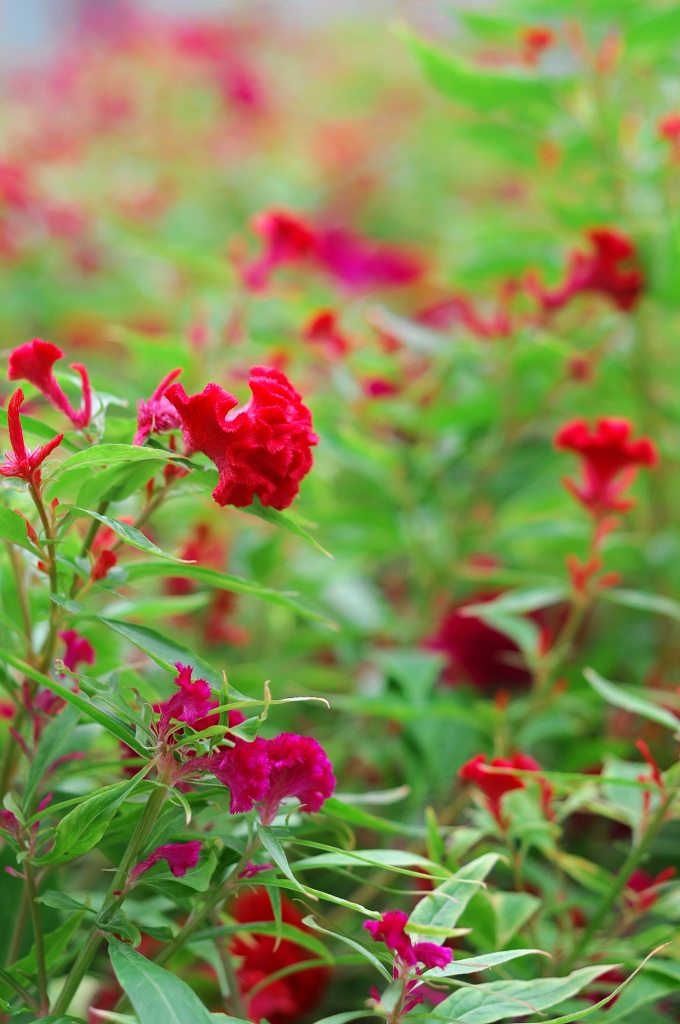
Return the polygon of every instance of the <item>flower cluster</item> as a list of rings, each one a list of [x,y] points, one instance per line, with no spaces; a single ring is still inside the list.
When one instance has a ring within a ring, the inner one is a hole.
[[[444,968],[453,960],[453,954],[451,950],[435,943],[426,941],[414,942],[405,930],[409,918],[403,911],[393,910],[383,913],[380,920],[364,922],[364,928],[369,931],[374,941],[382,941],[394,956],[394,979],[400,978],[405,982],[401,1013],[406,1013],[424,1000],[425,993],[418,979],[423,969]]]
[[[178,675],[175,680],[179,691],[158,708],[159,717],[155,727],[162,749],[160,766],[172,783],[211,774],[230,790],[230,813],[245,813],[256,807],[264,824],[272,824],[282,802],[289,797],[297,797],[302,811],[317,812],[334,791],[335,781],[331,764],[319,743],[312,738],[290,733],[283,733],[269,740],[260,737],[247,741],[230,731],[243,722],[243,715],[237,710],[230,711],[226,740],[209,754],[199,755],[182,747],[192,738],[184,735],[182,727],[188,724],[196,733],[219,723],[218,705],[207,682],[202,679],[192,680],[192,668],[177,663]]]

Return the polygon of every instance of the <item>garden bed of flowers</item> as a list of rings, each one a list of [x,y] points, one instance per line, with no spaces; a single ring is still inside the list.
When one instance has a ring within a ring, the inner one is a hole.
[[[367,20],[293,29],[281,10],[213,20],[172,20],[127,4],[90,5],[63,47],[39,67],[5,74],[0,102],[0,323],[3,335],[0,536],[0,1022],[7,1024],[333,1024],[376,1020],[391,1024],[672,1024],[680,1019],[680,762],[680,354],[680,8],[660,0],[507,0],[493,9],[455,8],[438,29]]]

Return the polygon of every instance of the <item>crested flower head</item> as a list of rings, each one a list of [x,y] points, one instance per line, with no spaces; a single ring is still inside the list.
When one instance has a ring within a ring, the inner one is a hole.
[[[343,228],[327,228],[317,232],[315,257],[318,264],[332,276],[346,291],[352,293],[405,286],[414,283],[422,276],[424,269],[422,261],[411,252],[355,234]]]
[[[244,268],[244,283],[253,291],[262,291],[267,287],[271,273],[281,265],[304,261],[313,251],[316,239],[314,228],[298,215],[280,210],[269,210],[258,214],[252,222],[255,233],[259,235],[263,244],[263,252],[256,260]]]
[[[264,1018],[272,1024],[296,1024],[310,1013],[322,998],[330,977],[329,969],[325,966],[299,967],[316,954],[287,938],[279,939],[274,935],[246,934],[248,922],[274,921],[274,913],[267,890],[261,886],[255,889],[243,889],[227,908],[230,916],[243,925],[243,930],[229,940],[230,953],[238,960],[237,977],[246,1006],[248,1019],[258,1021]],[[294,904],[284,896],[280,898],[280,912],[283,923],[295,927],[298,931],[309,934],[302,917]],[[293,967],[297,969],[263,985],[269,976]],[[250,996],[250,992],[257,988],[256,994]]]
[[[192,667],[176,663],[178,674],[174,681],[179,688],[179,692],[175,694],[161,706],[161,716],[158,726],[159,735],[166,736],[169,730],[171,721],[183,722],[191,726],[195,726],[199,720],[205,718],[219,704],[214,700],[211,688],[207,681],[202,679],[192,680]]]
[[[53,364],[65,355],[63,351],[55,345],[37,338],[18,347],[11,352],[9,359],[8,376],[10,380],[27,380],[43,393],[49,402],[67,416],[77,428],[83,428],[89,424],[91,416],[91,389],[87,370],[79,363],[70,364],[70,368],[76,370],[81,377],[83,401],[81,409],[74,410],[53,374]]]
[[[350,345],[340,328],[338,315],[334,310],[326,309],[315,313],[304,327],[303,334],[304,339],[311,344],[318,345],[327,357],[333,360],[341,358],[348,352]]]
[[[188,396],[180,384],[172,384],[164,393],[181,418],[185,440],[190,449],[203,452],[216,464],[221,478],[213,493],[214,500],[221,505],[249,506],[258,497],[263,505],[280,510],[289,506],[299,491],[300,482],[311,468],[313,461],[311,449],[319,440],[312,430],[311,414],[282,371],[258,367],[252,370],[249,383],[252,399],[238,411],[236,398],[214,383],[208,384],[200,394]]]
[[[526,762],[518,763],[517,758],[524,755],[516,755],[510,760],[498,757],[493,759],[487,764],[485,755],[478,754],[460,767],[458,774],[461,780],[475,785],[482,793],[488,808],[498,822],[502,827],[501,801],[507,792],[525,787],[525,783],[517,774],[517,770],[534,770],[526,768]]]
[[[156,849],[143,861],[134,866],[130,872],[130,877],[135,880],[141,875],[161,860],[165,860],[174,877],[183,877],[187,871],[197,865],[202,844],[200,840],[189,841],[189,842],[165,844]]]
[[[66,630],[59,633],[59,637],[64,641],[66,648],[62,656],[62,660],[67,668],[71,671],[75,671],[79,663],[83,663],[91,666],[95,660],[95,653],[94,649],[89,641],[74,630]]]
[[[133,445],[143,445],[151,433],[162,434],[181,427],[181,422],[178,412],[164,396],[165,389],[182,373],[182,368],[176,368],[165,376],[148,400],[142,399],[138,404],[137,430],[133,441]]]
[[[270,784],[272,763],[268,752],[268,741],[258,737],[251,741],[247,741],[238,737],[229,737],[234,746],[223,746],[208,759],[207,765],[216,778],[230,789],[230,814],[244,813],[252,809],[256,802],[266,797]]]
[[[364,928],[369,931],[374,941],[382,941],[395,956],[395,976],[402,976],[420,964],[427,970],[437,967],[442,969],[452,962],[453,955],[451,950],[435,943],[426,941],[414,943],[405,930],[408,919],[408,915],[400,910],[386,911],[379,921],[364,921]]]
[[[580,483],[566,478],[563,483],[573,495],[595,518],[601,518],[609,513],[628,510],[634,503],[631,499],[622,497],[623,492],[631,485],[639,467],[653,468],[657,463],[658,457],[654,443],[647,437],[632,440],[632,424],[626,419],[610,417],[600,417],[596,422],[595,430],[591,430],[586,420],[575,420],[564,425],[558,432],[555,439],[555,448],[575,452],[582,460],[582,478]]]
[[[267,791],[259,803],[258,807],[263,824],[271,824],[278,812],[281,802],[288,797],[297,797],[301,805],[300,809],[309,812],[318,811],[332,794],[336,784],[331,763],[321,745],[313,738],[291,733],[283,733],[267,741],[267,752],[271,765],[271,777]]]
[[[12,396],[8,404],[7,415],[11,452],[5,453],[3,462],[0,466],[0,475],[7,477],[17,477],[36,486],[40,484],[40,474],[39,467],[63,439],[64,434],[59,434],[45,444],[31,451],[26,448],[20,417],[20,409],[24,399],[23,391],[19,388]]]

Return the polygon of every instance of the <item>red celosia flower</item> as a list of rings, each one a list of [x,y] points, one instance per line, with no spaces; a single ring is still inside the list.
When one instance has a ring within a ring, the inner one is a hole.
[[[633,483],[638,467],[652,468],[657,464],[658,458],[655,446],[649,438],[643,437],[634,441],[631,437],[633,427],[629,420],[613,417],[603,417],[598,419],[593,433],[585,420],[576,420],[564,425],[557,433],[555,443],[556,449],[572,451],[582,458],[582,483],[568,479],[563,481],[568,490],[598,519],[611,512],[625,511],[633,506],[633,499],[622,498],[622,493]]]
[[[75,672],[77,665],[82,662],[91,666],[95,660],[95,652],[90,642],[86,638],[81,636],[74,630],[67,630],[59,633],[59,637],[65,642],[66,649],[62,657],[64,664],[70,671]]]
[[[339,326],[339,319],[337,313],[332,310],[321,310],[308,321],[303,330],[303,338],[308,342],[322,346],[324,353],[331,359],[338,359],[345,355],[350,347],[349,342],[342,333]]]
[[[31,484],[39,487],[40,479],[39,467],[63,439],[63,434],[58,435],[44,445],[40,446],[32,452],[26,448],[20,420],[20,409],[25,397],[21,389],[17,389],[9,401],[7,411],[9,435],[12,451],[5,454],[3,463],[0,467],[0,475],[7,477],[18,477]]]
[[[176,368],[165,376],[148,400],[142,399],[138,404],[137,430],[133,440],[134,445],[143,445],[151,433],[162,434],[181,427],[181,421],[177,411],[164,395],[166,389],[182,372],[182,368]]]
[[[633,871],[629,878],[624,891],[624,899],[629,908],[640,913],[649,909],[657,900],[660,894],[659,887],[665,882],[675,877],[677,873],[675,867],[667,867],[654,877],[639,867]]]
[[[517,776],[516,769],[524,767],[516,762],[517,755],[511,760],[503,758],[493,758],[487,766],[485,755],[479,754],[460,767],[458,774],[461,780],[472,783],[478,787],[484,796],[489,810],[501,827],[505,827],[501,812],[501,802],[504,795],[508,792],[526,787],[524,781]],[[489,771],[489,768],[506,770]]]
[[[435,634],[425,641],[425,646],[433,650],[442,652],[447,659],[443,680],[453,686],[466,681],[482,691],[490,693],[503,688],[514,689],[529,685],[531,677],[519,648],[511,639],[488,624],[483,619],[463,613],[468,605],[490,602],[500,595],[498,591],[480,593],[450,609],[443,618]],[[538,611],[528,616],[539,625],[546,625]]]
[[[219,471],[220,480],[212,495],[219,505],[233,504],[238,507],[251,505],[256,495],[264,505],[280,510],[289,506],[299,491],[299,483],[312,467],[311,447],[319,441],[312,429],[311,414],[285,375],[277,370],[258,367],[252,370],[249,384],[253,398],[237,412],[237,399],[212,382],[199,394],[188,397],[181,384],[174,384],[165,391],[166,397],[177,410],[182,421],[185,441],[190,449],[201,451],[214,461]]]
[[[135,880],[161,860],[166,861],[172,874],[176,877],[183,877],[189,869],[197,865],[202,844],[200,840],[189,841],[189,842],[165,844],[157,848],[143,861],[134,866],[130,872],[130,877]]]
[[[544,51],[555,44],[555,33],[549,28],[542,26],[532,26],[522,31],[521,36],[521,40],[524,48],[523,57],[524,61],[528,64],[535,65]]]
[[[382,941],[404,967],[414,967],[421,963],[425,969],[442,968],[448,965],[453,959],[452,950],[431,942],[419,942],[414,944],[404,930],[409,916],[401,911],[396,910],[385,912],[379,921],[366,921],[363,926],[370,932],[374,941]]]
[[[99,554],[93,566],[91,573],[91,578],[92,582],[96,582],[105,578],[111,569],[117,564],[117,557],[113,551],[108,549],[104,549]]]
[[[259,736],[250,742],[236,737],[230,737],[234,745],[230,747],[225,746],[206,759],[206,766],[230,791],[230,814],[244,813],[252,809],[256,802],[267,797],[269,792],[272,769],[272,761],[269,754],[268,742]]]
[[[343,228],[328,228],[319,231],[316,240],[315,256],[320,265],[329,273],[349,292],[358,292],[375,289],[399,287],[414,283],[422,276],[424,269],[422,261],[413,254],[402,249],[361,237]]]
[[[237,977],[249,1020],[259,1021],[264,1018],[274,1024],[296,1024],[319,1004],[331,974],[327,967],[303,968],[265,985],[250,999],[249,992],[273,973],[314,958],[314,954],[304,947],[286,938],[278,941],[276,936],[254,934],[241,936],[237,934],[230,941],[230,951],[238,960]],[[267,889],[259,888],[254,891],[243,890],[228,907],[229,914],[237,921],[246,925],[250,922],[267,922],[275,920]],[[305,932],[309,930],[302,924],[302,916],[289,900],[281,896],[281,914],[283,922]]]
[[[253,229],[263,240],[264,250],[259,258],[243,269],[244,283],[253,291],[260,291],[267,287],[272,271],[284,264],[299,262],[307,258],[314,249],[316,238],[314,229],[299,216],[280,210],[270,210],[257,215],[253,221]]]
[[[362,386],[365,394],[373,398],[391,397],[399,392],[399,386],[393,382],[381,377],[371,377],[363,379]]]
[[[266,793],[259,803],[258,807],[262,821],[266,825],[271,824],[278,812],[279,806],[284,799],[293,796],[299,799],[302,811],[317,812],[332,794],[336,784],[331,763],[320,744],[312,738],[291,733],[283,733],[268,741],[266,750],[271,763],[271,779]]]
[[[8,376],[10,380],[26,379],[36,387],[55,407],[68,416],[76,427],[83,428],[89,424],[91,416],[91,389],[87,370],[79,363],[70,364],[70,368],[78,372],[82,381],[83,404],[81,410],[74,410],[53,373],[53,364],[64,355],[63,351],[51,343],[36,339],[13,350],[9,358]]]
[[[609,297],[621,311],[630,311],[635,308],[641,296],[644,282],[643,273],[637,266],[625,266],[636,259],[636,250],[633,242],[621,233],[609,228],[593,229],[587,234],[594,250],[589,253],[578,251],[572,252],[565,281],[553,291],[546,290],[534,276],[530,275],[526,279],[527,287],[533,292],[545,313],[551,313],[562,308],[575,296],[584,292],[592,292]]]
[[[178,693],[173,695],[162,707],[158,730],[160,737],[166,737],[172,721],[183,722],[193,726],[201,719],[208,715],[213,708],[218,706],[214,699],[210,685],[203,679],[192,680],[192,667],[176,663],[176,667],[179,673],[173,682],[180,688]]]
[[[511,313],[511,304],[518,290],[516,281],[507,281],[502,286],[496,300],[495,308],[486,316],[479,311],[471,299],[464,295],[455,295],[441,301],[419,312],[416,317],[419,322],[434,330],[448,331],[456,327],[463,327],[476,337],[483,340],[508,336],[513,328]]]
[[[670,144],[671,148],[671,154],[674,161],[680,161],[680,113],[671,113],[661,118],[657,123],[657,131],[659,136]]]

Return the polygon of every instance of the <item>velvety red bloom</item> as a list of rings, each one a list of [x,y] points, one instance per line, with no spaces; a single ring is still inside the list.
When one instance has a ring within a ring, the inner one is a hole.
[[[654,877],[639,867],[630,875],[623,894],[625,901],[629,908],[641,913],[649,909],[657,900],[660,894],[659,887],[665,882],[675,877],[677,873],[675,867],[667,867]]]
[[[315,229],[299,216],[280,210],[272,210],[261,213],[254,218],[252,223],[254,232],[259,235],[263,243],[263,255],[243,269],[244,283],[253,291],[261,291],[267,287],[271,273],[281,265],[303,261],[313,252],[316,241]]]
[[[7,411],[9,435],[12,451],[5,453],[3,462],[0,466],[0,474],[5,477],[18,477],[30,484],[39,485],[40,481],[39,467],[63,439],[63,434],[58,435],[44,445],[40,446],[32,451],[26,448],[20,420],[20,409],[25,397],[21,389],[17,389],[9,401]]]
[[[494,758],[487,764],[485,755],[479,754],[460,767],[458,774],[462,781],[473,783],[480,789],[484,796],[489,810],[502,827],[504,823],[501,812],[501,802],[504,795],[512,790],[524,788],[526,783],[516,775],[516,769],[525,767],[517,762],[517,755],[511,760],[503,758]],[[489,768],[496,769],[508,769],[505,771],[489,771]]]
[[[191,726],[195,726],[198,721],[208,715],[212,709],[218,705],[214,699],[210,685],[203,679],[192,680],[192,667],[177,663],[178,675],[174,681],[180,691],[163,704],[161,710],[161,716],[158,726],[159,735],[165,737],[172,721],[184,722]]]
[[[280,510],[289,506],[299,491],[300,482],[311,468],[313,461],[311,449],[319,440],[312,430],[311,414],[285,375],[277,370],[258,367],[252,369],[249,383],[252,399],[236,412],[237,399],[216,384],[210,382],[200,394],[188,396],[180,384],[173,384],[164,394],[177,410],[182,421],[185,441],[189,449],[203,452],[216,464],[220,475],[220,482],[213,492],[214,500],[221,505],[231,504],[240,507],[251,505],[256,495],[264,505]]]
[[[338,314],[332,310],[322,310],[312,316],[303,329],[303,338],[310,343],[321,346],[325,354],[331,359],[338,359],[345,355],[351,346],[340,330]]]
[[[93,566],[91,573],[91,580],[94,582],[100,581],[106,577],[111,569],[117,564],[117,557],[112,550],[106,549],[100,552]]]
[[[26,379],[31,383],[58,409],[66,415],[76,427],[83,428],[89,424],[91,416],[91,389],[87,370],[79,363],[70,364],[70,368],[78,372],[82,381],[83,404],[81,410],[74,410],[53,374],[53,364],[64,355],[63,351],[51,343],[35,339],[13,350],[9,358],[8,376],[10,380]]]
[[[578,483],[570,479],[563,481],[568,490],[598,519],[611,512],[625,511],[634,505],[633,499],[622,498],[622,493],[633,483],[638,467],[652,468],[657,464],[658,456],[653,442],[646,436],[632,441],[632,423],[626,419],[610,417],[600,417],[593,432],[585,420],[576,420],[566,424],[557,432],[554,446],[559,450],[572,451],[582,459],[582,481]]]
[[[414,944],[405,930],[409,915],[401,911],[396,910],[385,912],[379,921],[365,921],[363,927],[369,931],[374,941],[382,941],[405,967],[414,967],[421,963],[426,970],[436,967],[444,968],[453,960],[452,950],[431,942],[419,942]]]
[[[536,64],[544,51],[555,44],[555,34],[550,28],[542,26],[532,26],[522,31],[521,36],[521,40],[524,48],[523,57],[525,62],[532,65]]]
[[[162,434],[181,427],[181,420],[177,411],[164,395],[166,389],[182,372],[182,368],[176,368],[165,376],[147,401],[143,399],[138,402],[137,430],[133,440],[134,445],[143,445],[151,433]]]
[[[674,161],[680,160],[680,113],[671,113],[659,119],[657,123],[657,132],[660,138],[670,143],[672,156]]]
[[[150,854],[148,858],[134,866],[130,872],[130,877],[135,880],[161,860],[166,861],[172,874],[176,877],[183,877],[189,869],[197,865],[202,844],[200,840],[189,841],[189,842],[165,844],[159,847]]]
[[[424,269],[422,261],[413,254],[402,249],[359,236],[343,228],[327,228],[319,231],[316,238],[315,257],[319,264],[349,292],[359,292],[376,289],[400,287],[414,283],[422,276]]]
[[[95,652],[89,640],[79,634],[74,630],[67,630],[59,633],[59,637],[65,642],[66,649],[62,657],[65,666],[74,673],[79,663],[90,665],[94,664],[95,658]]]
[[[635,308],[641,296],[644,283],[643,273],[638,267],[629,265],[635,262],[637,253],[634,243],[621,233],[609,228],[593,229],[587,234],[592,246],[590,253],[572,252],[564,282],[552,291],[546,290],[537,279],[530,275],[526,282],[545,312],[552,313],[562,308],[577,294],[591,292],[606,296],[622,311],[630,311]]]
[[[288,797],[297,797],[301,805],[300,809],[309,812],[319,811],[326,799],[332,796],[336,783],[331,763],[321,745],[313,738],[290,733],[283,733],[267,741],[267,752],[271,765],[271,779],[266,793],[259,803],[258,808],[263,824],[271,824],[278,812],[281,802]]]
[[[424,641],[425,646],[446,655],[447,663],[443,677],[443,681],[453,686],[465,681],[488,694],[500,689],[517,689],[530,684],[531,676],[520,650],[514,641],[488,624],[482,619],[465,613],[465,608],[470,605],[489,602],[498,597],[500,592],[494,591],[477,594],[452,608],[445,614],[435,634]],[[536,612],[526,616],[540,626],[546,625],[540,614]]]
[[[265,986],[250,999],[249,992],[268,976],[286,967],[297,965],[314,958],[315,954],[287,938],[278,942],[275,936],[253,934],[242,937],[238,934],[230,940],[230,953],[239,960],[237,977],[249,1020],[257,1022],[264,1018],[274,1024],[296,1024],[319,1004],[331,976],[327,967],[313,967],[300,969]],[[274,921],[274,914],[266,889],[259,888],[255,891],[243,890],[228,907],[229,914],[237,921],[242,923]],[[306,932],[310,931],[302,924],[302,916],[286,896],[281,896],[281,914],[283,922]]]
[[[225,746],[205,760],[205,765],[212,774],[230,790],[230,813],[235,814],[250,811],[256,802],[267,797],[269,790],[272,771],[272,762],[268,747],[269,742],[258,736],[250,742],[237,737],[230,737],[234,745],[230,747]]]

